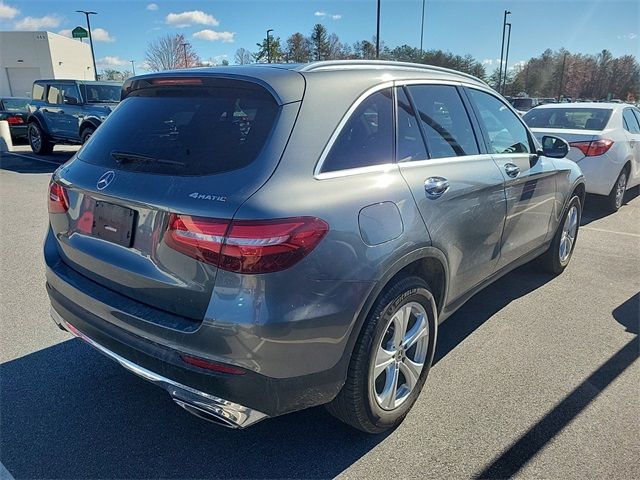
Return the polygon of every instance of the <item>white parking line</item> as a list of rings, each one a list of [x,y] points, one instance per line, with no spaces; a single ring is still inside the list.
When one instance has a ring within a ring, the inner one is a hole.
[[[589,230],[608,233],[616,234],[640,238],[640,234],[636,234],[632,233],[618,231],[598,228],[585,226],[580,228],[584,230]]]
[[[61,165],[61,163],[59,162],[55,162],[48,160],[46,160],[31,156],[13,152],[6,152],[10,155],[18,156],[24,158],[28,159],[56,165]]]
[[[15,480],[14,478],[4,466],[0,461],[0,480]]]

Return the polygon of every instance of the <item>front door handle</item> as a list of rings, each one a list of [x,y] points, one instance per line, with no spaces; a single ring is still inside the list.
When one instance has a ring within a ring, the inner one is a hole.
[[[450,187],[449,181],[445,178],[441,177],[429,177],[425,182],[424,186],[425,190],[426,196],[431,199],[436,199],[443,195]]]
[[[518,176],[520,172],[520,168],[516,165],[512,163],[505,163],[504,168],[506,173],[509,177],[514,178]]]

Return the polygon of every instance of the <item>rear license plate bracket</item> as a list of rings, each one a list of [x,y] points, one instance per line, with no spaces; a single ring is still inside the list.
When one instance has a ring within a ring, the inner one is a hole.
[[[94,209],[92,232],[92,236],[126,247],[131,247],[133,240],[133,233],[136,215],[136,211],[128,208],[101,201],[96,201]]]

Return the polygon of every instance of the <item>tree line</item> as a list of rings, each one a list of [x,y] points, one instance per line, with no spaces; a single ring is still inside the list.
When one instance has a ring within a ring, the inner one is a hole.
[[[640,96],[640,66],[633,54],[615,58],[607,49],[596,55],[572,53],[564,49],[554,51],[548,48],[541,55],[519,63],[508,69],[502,93],[513,96],[524,95],[539,97],[566,97],[597,100],[616,98],[635,102]],[[376,59],[376,41],[375,37],[350,44],[342,41],[335,33],[331,33],[321,24],[315,24],[308,36],[298,31],[290,35],[283,41],[279,36],[264,37],[253,52],[242,47],[236,50],[233,60],[234,64],[243,65],[253,63],[302,63],[321,60]],[[470,55],[460,55],[436,49],[423,50],[406,44],[392,48],[381,43],[379,59],[433,65],[452,69],[473,75],[485,81],[492,87],[498,89],[498,68],[488,75],[485,65]],[[181,34],[169,34],[149,42],[146,52],[145,63],[147,69],[153,71],[220,64],[228,65],[229,61],[202,60],[191,43]],[[110,76],[118,73],[111,71]]]

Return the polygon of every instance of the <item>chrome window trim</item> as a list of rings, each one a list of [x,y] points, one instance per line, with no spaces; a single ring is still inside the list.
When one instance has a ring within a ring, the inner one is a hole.
[[[421,167],[439,165],[453,163],[470,162],[482,160],[493,159],[492,155],[488,153],[481,153],[479,154],[460,156],[443,157],[413,161],[398,162],[397,164],[401,169],[417,167]]]
[[[377,85],[366,90],[362,93],[350,107],[340,121],[325,146],[314,170],[314,178],[319,180],[336,177],[368,172],[352,172],[373,167],[380,167],[390,164],[374,165],[370,166],[339,170],[328,172],[322,172],[322,167],[330,151],[347,122],[355,111],[361,104],[365,100],[373,94],[386,89],[394,87],[394,81],[389,81]],[[351,172],[336,175],[338,172]]]
[[[386,173],[392,170],[396,165],[396,163],[387,163],[385,164],[381,164],[362,167],[332,171],[320,173],[315,175],[315,178],[319,180],[342,177],[365,174],[372,173]]]

